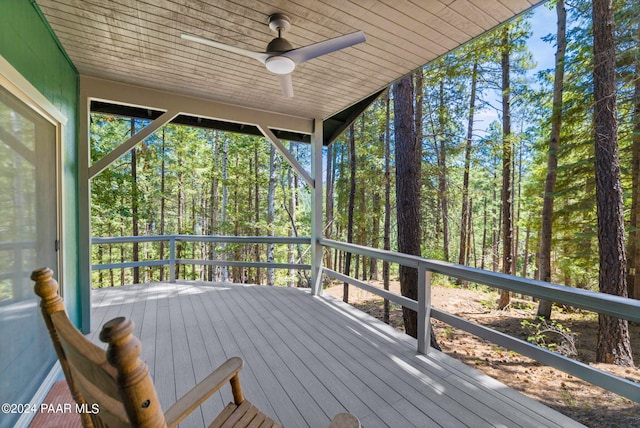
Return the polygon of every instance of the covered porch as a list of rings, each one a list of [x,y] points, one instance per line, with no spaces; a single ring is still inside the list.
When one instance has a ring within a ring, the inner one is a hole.
[[[245,395],[257,406],[288,427],[327,427],[332,416],[344,411],[356,414],[364,427],[502,427],[577,427],[581,424],[519,393],[438,351],[423,355],[416,352],[416,341],[362,312],[330,296],[312,296],[309,289],[179,281],[175,283],[143,284],[93,290],[92,295],[92,340],[99,342],[97,336],[103,323],[116,316],[130,317],[136,325],[135,333],[142,341],[142,358],[147,362],[165,408],[230,356],[240,356],[246,361],[241,376]],[[226,390],[211,399],[180,426],[201,427],[224,407],[231,393]]]
[[[574,421],[435,350],[423,355],[429,317],[457,321],[430,309],[427,272],[450,273],[452,267],[414,260],[404,261],[420,269],[421,295],[418,302],[403,302],[420,311],[421,343],[320,292],[322,274],[340,275],[322,269],[323,244],[339,248],[341,243],[323,242],[322,150],[388,85],[405,74],[537,4],[538,1],[467,2],[434,3],[426,9],[413,3],[371,2],[351,1],[322,4],[321,13],[316,12],[317,2],[196,2],[201,8],[186,8],[191,2],[166,0],[160,7],[151,2],[56,0],[32,1],[53,37],[61,58],[71,70],[59,72],[72,82],[64,90],[45,73],[34,76],[33,55],[3,48],[18,76],[25,74],[72,119],[68,125],[58,125],[58,182],[54,207],[61,216],[55,236],[46,252],[56,259],[63,292],[73,320],[96,341],[100,326],[113,317],[125,316],[133,320],[162,402],[165,407],[231,355],[241,355],[246,364],[242,377],[247,398],[286,426],[327,426],[331,416],[345,410],[358,416],[364,426],[473,426],[581,426]],[[281,152],[311,189],[311,290],[242,285],[182,282],[132,285],[111,289],[91,290],[91,233],[90,180],[134,146],[166,124],[192,121],[215,128],[264,136]],[[299,47],[362,28],[369,35],[368,43],[296,70],[294,99],[282,97],[277,81],[247,59],[180,43],[180,35],[188,31],[258,50],[272,37],[264,21],[271,13],[286,12],[297,19],[291,41]],[[149,119],[149,125],[99,160],[91,161],[89,129],[91,112],[99,111]],[[222,409],[226,397],[216,396],[181,426],[199,427]],[[281,142],[295,139],[311,143],[310,171],[296,162]],[[622,316],[637,317],[636,304],[607,300],[593,306],[589,297],[587,305],[609,314],[622,305]],[[514,291],[525,289],[524,281],[487,274],[484,282]],[[549,294],[541,284],[535,284],[537,297],[561,297],[567,294]],[[459,278],[477,280],[480,273],[460,271]],[[626,383],[620,388],[637,398],[637,391]],[[34,395],[23,387],[26,400]],[[59,101],[61,91],[71,99]]]

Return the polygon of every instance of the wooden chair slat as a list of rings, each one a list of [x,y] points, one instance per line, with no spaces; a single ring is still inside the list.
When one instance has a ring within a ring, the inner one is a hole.
[[[236,425],[245,413],[249,410],[252,405],[247,399],[241,403],[233,413],[224,423],[221,428],[232,428],[240,425]]]
[[[114,398],[102,392],[96,385],[92,384],[90,380],[85,378],[82,374],[76,371],[72,367],[72,371],[78,389],[87,403],[87,409],[92,409],[92,405],[97,404],[99,411],[95,419],[101,420],[104,426],[113,428],[120,427],[126,427],[130,426],[128,417],[125,409],[122,403],[118,398]]]
[[[58,334],[67,359],[75,371],[82,374],[85,379],[91,380],[101,392],[115,399],[119,399],[120,397],[115,380],[115,371],[111,365],[106,361],[105,351],[92,343],[72,325],[64,312],[59,312],[52,315],[52,320]]]
[[[263,413],[259,413],[247,424],[247,428],[258,428],[264,423],[267,418]]]
[[[256,407],[252,405],[237,422],[237,425],[246,427],[259,413],[259,411]]]
[[[223,410],[214,420],[209,426],[208,428],[221,428],[225,421],[235,412],[238,407],[235,403],[229,403]]]

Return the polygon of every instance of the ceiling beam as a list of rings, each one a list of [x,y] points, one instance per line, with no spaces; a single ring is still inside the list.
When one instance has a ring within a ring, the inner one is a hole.
[[[238,106],[190,96],[181,95],[169,92],[82,75],[80,79],[81,88],[89,99],[163,111],[174,110],[184,115],[254,126],[260,123],[267,124],[272,129],[281,130],[310,135],[313,131],[313,119],[305,118]]]
[[[193,116],[181,114],[172,119],[170,123],[173,124],[236,133],[264,137],[256,125],[251,125]],[[150,121],[156,119],[165,112],[160,110],[156,110],[143,107],[139,107],[95,100],[91,100],[90,113],[95,113],[132,118]],[[307,143],[311,143],[311,135],[284,130],[272,129],[272,131],[280,140],[293,141]]]

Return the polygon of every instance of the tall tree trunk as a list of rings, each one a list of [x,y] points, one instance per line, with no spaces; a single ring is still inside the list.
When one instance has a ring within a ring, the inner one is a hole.
[[[249,194],[247,199],[248,203],[247,212],[250,213],[254,213],[258,211],[258,205],[254,205],[255,199],[254,191],[256,188],[253,183],[249,180],[247,187]],[[255,154],[257,149],[257,144],[254,144],[254,156],[249,158],[248,173],[249,176],[252,176],[255,170],[255,166],[254,166],[257,161]],[[258,248],[259,244],[253,244],[245,247],[247,252],[251,252],[254,257],[255,255],[255,249]],[[247,278],[255,278],[253,268],[249,267],[247,270]],[[257,262],[260,260],[256,259],[254,260]],[[254,279],[252,283],[256,283]],[[257,223],[255,223],[255,224],[257,228]]]
[[[327,150],[326,188],[326,194],[325,209],[326,223],[325,236],[328,240],[332,238],[333,224],[334,190],[334,180],[335,176],[334,169],[334,159],[333,155],[334,149],[334,145],[330,145]],[[327,251],[326,256],[325,265],[328,269],[332,269],[332,256],[331,251]]]
[[[395,83],[393,91],[394,99],[395,155],[396,163],[396,196],[398,239],[398,252],[421,256],[420,239],[420,186],[421,158],[416,147],[417,143],[414,126],[413,95],[413,82],[411,76],[407,76]],[[418,295],[418,269],[400,266],[401,294],[417,301]],[[417,313],[403,306],[403,319],[406,333],[417,338]],[[440,349],[435,339],[435,336],[431,328],[431,346],[436,349]]]
[[[184,221],[185,202],[184,187],[184,176],[182,156],[178,150],[178,158],[177,162],[179,171],[177,175],[178,180],[177,220],[177,228],[178,234],[184,233],[183,225]],[[178,241],[176,243],[176,257],[180,260],[183,256],[183,246],[182,242]],[[180,264],[176,264],[175,269],[175,279],[180,278]],[[183,276],[186,272],[186,265],[182,265]],[[182,140],[181,143],[185,143]]]
[[[260,200],[259,195],[260,184],[259,175],[259,154],[257,143],[254,147],[254,169],[253,173],[254,177],[254,199],[255,197],[254,205],[256,208],[254,214],[254,223],[255,225],[254,232],[256,236],[260,236],[261,233],[259,224],[260,220],[260,213],[259,204]],[[261,285],[262,281],[262,272],[260,268],[256,268],[255,284]],[[258,244],[254,246],[254,258],[256,262],[260,262],[260,245]]]
[[[136,149],[135,147],[131,149],[131,181],[132,197],[131,202],[132,224],[132,236],[139,236],[138,215],[138,198],[137,171],[137,160]],[[134,241],[133,248],[132,261],[136,262],[139,261],[139,243]],[[133,283],[137,285],[140,281],[140,268],[136,266],[133,269]],[[135,118],[130,118],[130,135],[133,136],[136,132]]]
[[[441,215],[442,229],[443,257],[445,261],[449,261],[449,241],[448,218],[448,196],[446,142],[446,126],[444,92],[444,81],[441,79],[439,90],[438,121],[439,135],[437,139],[438,163],[438,188],[439,206]]]
[[[499,259],[501,220],[501,211],[498,213],[497,196],[497,162],[494,158],[492,189],[493,196],[492,201],[494,201],[492,204],[492,243],[491,247],[492,265],[492,271],[497,272],[499,268]]]
[[[222,151],[222,192],[221,215],[221,222],[224,229],[222,234],[226,235],[228,202],[229,194],[228,183],[229,179],[228,172],[228,156],[229,152],[228,145],[228,138],[224,136]],[[228,266],[221,266],[221,278],[223,282],[228,282]],[[222,243],[222,259],[227,261],[226,243]]]
[[[234,215],[233,213],[233,236],[240,236],[240,209],[239,186],[235,185],[233,189]],[[236,184],[240,182],[240,170],[239,166],[240,158],[239,153],[235,153],[234,160],[234,169],[235,177],[234,181]],[[232,269],[232,274],[233,282],[242,282],[240,271],[241,271],[241,267],[235,265]],[[233,260],[240,260],[241,258],[240,254],[241,250],[237,245],[233,252]]]
[[[469,200],[469,178],[472,142],[475,107],[478,66],[478,58],[474,57],[471,79],[471,91],[470,95],[465,152],[462,195],[461,219],[460,247],[459,252],[458,263],[462,265],[466,265],[468,256],[467,251],[467,243],[469,231],[470,217]],[[458,284],[463,283],[458,280]]]
[[[165,233],[166,211],[166,196],[165,194],[166,178],[165,164],[166,160],[165,156],[166,144],[166,136],[165,129],[163,126],[162,133],[161,174],[160,194],[160,234],[162,237]],[[164,260],[164,254],[165,246],[163,241],[160,241],[159,245],[159,256],[161,260]],[[165,281],[164,270],[164,265],[160,265],[160,281]]]
[[[371,217],[372,222],[371,237],[371,245],[374,249],[379,247],[380,221],[381,198],[377,188],[373,195],[373,207],[372,205],[373,214]],[[369,259],[369,279],[374,280],[378,280],[378,260],[373,257]]]
[[[510,94],[510,51],[509,26],[504,26],[501,47],[502,91],[503,134],[502,149],[502,191],[501,195],[502,207],[503,263],[502,269],[504,273],[512,274],[513,252],[513,200],[511,169],[513,160],[513,147],[511,139]],[[508,290],[501,290],[498,306],[499,309],[504,309],[510,304],[510,294]]]
[[[290,236],[297,236],[295,225],[295,217],[297,197],[296,198],[297,188],[295,178],[295,173],[293,168],[289,168],[288,179],[289,183],[289,202],[288,209],[291,222]],[[295,244],[291,243],[289,247],[289,263],[291,264],[295,263]],[[289,287],[295,287],[295,268],[289,268]],[[297,159],[296,147],[294,143],[290,143],[290,151]]]
[[[348,168],[348,144],[341,144],[336,147],[335,153],[336,176],[339,177],[346,177],[347,173],[346,168]],[[336,270],[342,269],[344,274],[345,260],[345,252],[341,251],[334,251],[334,266]],[[345,226],[343,222],[334,220],[335,236],[344,236],[344,230]]]
[[[627,297],[623,200],[618,153],[616,93],[614,21],[612,0],[594,0],[592,13],[593,17],[594,63],[593,77],[594,85],[595,170],[596,182],[596,199],[598,218],[599,264],[599,287],[601,292]],[[633,366],[633,361],[627,320],[620,319],[600,314],[596,355],[596,361],[625,366]]]
[[[213,160],[212,167],[212,176],[210,194],[210,225],[211,235],[215,235],[219,234],[219,224],[218,211],[219,207],[218,196],[218,188],[219,182],[216,172],[220,169],[219,150],[219,132],[215,131],[212,131],[211,148]],[[216,274],[216,268],[212,265],[209,268],[209,281],[219,280]],[[216,243],[210,243],[211,250],[209,255],[209,259],[212,260],[216,259]]]
[[[191,204],[192,208],[191,213],[189,232],[191,234],[195,234],[196,222],[196,209],[197,204],[195,195],[192,195],[191,200]],[[191,258],[196,260],[196,244],[195,242],[191,244]],[[192,265],[192,272],[191,279],[194,280],[196,279],[196,265]]]
[[[99,245],[98,248],[98,252],[97,256],[99,265],[100,264],[104,264],[105,263],[104,258],[104,250],[103,245]],[[103,288],[104,286],[103,282],[105,273],[103,269],[98,272],[98,288]]]
[[[423,124],[424,120],[423,113],[424,91],[424,70],[422,67],[414,71],[414,81],[415,105],[414,126],[416,143],[415,144],[416,153],[415,156],[422,165],[423,137]],[[420,213],[422,219],[422,213]]]
[[[394,84],[394,117],[395,139],[396,179],[398,252],[414,255],[421,255],[419,238],[420,222],[420,205],[419,201],[420,189],[420,160],[416,156],[416,142],[414,125],[413,96],[413,84],[411,76],[402,79]],[[402,295],[417,300],[417,285],[418,281],[416,269],[400,266],[400,279]],[[406,333],[417,338],[417,313],[403,306],[403,316]]]
[[[474,249],[472,254],[472,248],[475,248],[475,240],[473,224],[473,199],[469,199],[468,216],[468,223],[467,228],[468,232],[466,246],[466,258],[465,265],[471,265],[471,257],[473,253],[474,267],[477,267],[477,261]]]
[[[390,92],[388,89],[385,94],[385,116],[384,169],[385,209],[384,216],[383,249],[387,251],[391,249],[390,236],[391,202],[390,203],[391,184],[390,161]],[[383,288],[388,291],[390,287],[390,264],[386,259],[383,263]],[[383,320],[385,323],[389,324],[390,303],[388,299],[384,299]]]
[[[566,42],[566,12],[563,0],[558,0],[556,5],[557,19],[557,48],[555,62],[555,70],[553,100],[551,123],[552,127],[549,142],[547,162],[547,173],[545,183],[540,238],[539,261],[539,276],[542,281],[551,282],[551,253],[553,218],[554,196],[557,174],[558,154],[562,122],[563,93],[564,79],[564,69]],[[541,300],[538,305],[537,316],[547,318],[551,317],[552,301]]]
[[[366,192],[366,186],[362,185],[357,189],[358,203],[359,207],[358,211],[359,217],[358,221],[359,225],[358,237],[357,241],[360,245],[365,246],[367,245],[367,228],[366,230],[367,223],[365,220],[369,214],[367,212],[367,206],[365,198]],[[366,281],[367,275],[367,268],[366,257],[363,255],[356,255],[355,277],[358,278],[358,264],[361,260],[362,268],[362,274],[361,279]],[[364,115],[360,115],[360,136],[365,135],[365,119]]]
[[[640,192],[640,54],[636,54],[634,77],[634,110],[633,125],[632,148],[632,203],[630,217],[630,225],[628,249],[627,250],[629,259],[628,292],[629,296],[636,299],[640,299]],[[640,22],[637,27],[637,32],[636,49],[640,51]]]
[[[485,269],[485,260],[487,248],[487,219],[488,215],[487,210],[487,201],[486,196],[483,200],[483,231],[481,249],[482,249],[481,258],[480,269]]]
[[[517,149],[517,157],[518,161],[517,170],[517,176],[516,173],[516,168],[514,164],[512,179],[512,183],[517,184],[517,190],[515,198],[517,202],[512,205],[512,215],[514,227],[513,257],[511,274],[515,276],[517,271],[517,266],[519,255],[519,248],[520,231],[519,227],[521,207],[521,191],[522,163],[522,159],[524,148],[522,143],[519,143]],[[523,133],[522,129],[520,133]]]
[[[356,186],[356,164],[355,141],[355,131],[354,126],[352,123],[349,129],[349,154],[350,176],[350,185],[348,207],[347,234],[347,242],[352,243],[353,241],[353,230],[354,210]],[[345,274],[349,275],[350,273],[352,253],[348,252],[345,259]],[[348,303],[349,297],[349,284],[344,281],[343,288],[343,301]]]
[[[523,257],[522,276],[522,277],[526,278],[528,274],[529,252],[529,246],[530,240],[531,228],[530,224],[527,224],[527,226],[525,234],[525,244]]]
[[[121,268],[120,271],[120,285],[125,285],[125,268]],[[124,246],[120,246],[120,263],[124,263],[125,261],[125,251]],[[125,228],[123,223],[121,223],[120,232],[120,236],[125,236]],[[121,206],[125,206],[124,196],[125,195],[121,196]]]
[[[277,178],[277,160],[275,146],[270,144],[270,163],[269,161],[270,169],[269,182],[267,202],[268,206],[267,215],[267,223],[269,231],[269,236],[274,236],[275,204],[275,194]],[[274,262],[274,258],[275,244],[269,242],[267,253],[267,262],[271,263]],[[273,268],[267,268],[267,284],[271,286],[275,284],[275,273]]]

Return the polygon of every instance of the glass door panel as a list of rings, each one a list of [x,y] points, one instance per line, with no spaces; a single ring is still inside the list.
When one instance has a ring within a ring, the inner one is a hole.
[[[37,299],[34,294],[30,273],[36,267],[49,266],[57,271],[57,255],[55,245],[57,225],[56,190],[56,127],[4,88],[0,86],[0,403],[28,403],[55,360],[55,354],[40,314]],[[3,414],[0,418],[0,427],[12,427],[20,414]]]

